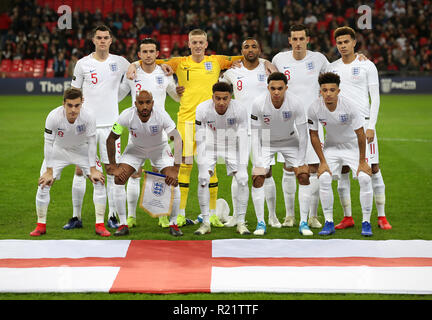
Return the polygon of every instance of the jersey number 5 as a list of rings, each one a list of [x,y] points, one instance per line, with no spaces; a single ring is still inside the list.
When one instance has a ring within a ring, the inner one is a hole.
[[[91,76],[92,81],[91,81],[93,84],[97,84],[98,80],[97,75],[97,73],[92,73]]]

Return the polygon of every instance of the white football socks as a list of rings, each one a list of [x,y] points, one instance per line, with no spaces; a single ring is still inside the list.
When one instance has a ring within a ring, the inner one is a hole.
[[[351,217],[352,215],[351,201],[350,190],[350,179],[349,174],[351,173],[347,172],[349,173],[341,174],[338,184],[337,189],[342,207],[344,215],[344,217]]]
[[[73,217],[75,217],[81,220],[82,207],[84,195],[85,195],[86,187],[86,177],[83,175],[78,175],[74,174],[72,185],[72,197],[73,213]]]
[[[173,201],[173,205],[171,213],[169,220],[170,225],[177,225],[177,218],[179,213],[180,199],[181,195],[180,194],[180,189],[178,185],[176,188],[175,186],[173,190],[174,194]]]
[[[265,197],[265,201],[266,201],[269,214],[269,220],[271,216],[272,217],[276,218],[276,187],[275,182],[273,176],[272,176],[265,179],[263,187],[264,187]]]
[[[242,185],[242,184],[237,183],[238,189],[238,194],[236,198],[237,203],[236,205],[237,209],[236,218],[237,223],[244,223],[245,221],[245,217],[247,209],[249,197],[249,187],[247,183]]]
[[[127,192],[127,199],[128,217],[136,217],[136,209],[139,197],[140,189],[140,182],[141,178],[136,178],[130,177],[128,180],[126,192]]]
[[[116,203],[114,199],[114,194],[115,184],[114,179],[116,178],[112,175],[107,175],[106,184],[106,189],[108,201],[108,210],[109,208],[108,218],[115,216],[116,211],[117,212],[115,204],[117,204]]]
[[[283,169],[282,187],[284,196],[286,212],[286,216],[294,216],[295,214],[294,210],[295,206],[296,183],[296,178],[294,172],[290,172]]]
[[[38,219],[37,222],[40,223],[46,224],[47,212],[48,207],[50,202],[50,186],[46,186],[42,189],[39,185],[38,187],[36,197],[36,211]]]
[[[125,187],[124,185],[120,185],[114,184],[113,189],[113,196],[120,222],[120,225],[127,225],[126,210],[126,192]]]
[[[238,204],[238,185],[237,180],[233,176],[231,187],[231,193],[233,209],[233,217],[236,217],[238,210],[237,206]]]
[[[362,210],[363,216],[363,221],[361,222],[366,222],[364,221],[370,222],[371,213],[372,209],[373,201],[373,191],[372,186],[371,177],[362,171],[360,171],[358,175],[358,179],[360,186],[360,202]]]
[[[318,213],[319,197],[319,183],[317,173],[311,173],[309,179],[310,183],[309,188],[310,193],[309,196],[310,196],[309,203],[309,217],[317,217]]]
[[[252,191],[251,193],[257,219],[257,222],[264,221],[264,207],[265,195],[264,188],[262,187],[260,188],[256,188],[252,186]]]
[[[210,198],[209,185],[207,184],[203,186],[199,185],[198,186],[198,197],[201,213],[203,220],[204,223],[210,223],[209,216],[209,204]]]
[[[332,187],[332,176],[327,172],[325,172],[319,176],[319,192],[322,208],[324,214],[325,220],[329,222],[333,222],[333,209],[334,197]]]
[[[375,203],[379,217],[384,216],[385,216],[385,186],[381,172],[382,171],[378,171],[378,172],[372,175],[372,183],[373,191],[375,199]]]
[[[307,222],[308,215],[309,211],[310,195],[310,185],[300,185],[299,183],[299,192],[298,197],[299,201],[300,219],[301,222]]]
[[[95,208],[95,210],[96,224],[103,223],[104,223],[104,219],[106,207],[106,197],[107,199],[105,186],[101,183],[97,182],[93,184],[94,191],[93,192],[93,200]]]

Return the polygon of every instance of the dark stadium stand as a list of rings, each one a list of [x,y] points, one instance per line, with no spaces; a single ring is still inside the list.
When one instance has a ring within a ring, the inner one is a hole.
[[[252,0],[221,1],[183,0],[147,1],[131,0],[42,0],[32,1],[14,0],[8,11],[0,14],[0,77],[49,77],[60,74],[69,78],[71,70],[56,72],[55,67],[64,63],[54,64],[60,52],[64,54],[66,63],[72,70],[74,61],[94,50],[89,34],[96,25],[104,23],[112,28],[115,38],[110,51],[124,56],[131,61],[136,59],[137,44],[142,38],[151,37],[160,41],[160,56],[164,58],[189,54],[187,46],[187,32],[198,27],[207,30],[209,38],[208,53],[238,55],[241,40],[248,36],[259,37],[264,46],[264,57],[271,59],[274,54],[288,48],[287,36],[290,25],[301,23],[307,25],[311,32],[310,49],[323,52],[331,62],[339,57],[331,34],[337,26],[348,25],[357,29],[356,23],[359,16],[356,12],[357,2],[352,0],[304,2],[300,0],[256,2]],[[432,6],[429,1],[389,1],[375,0],[373,4],[373,29],[358,32],[358,49],[366,54],[377,66],[381,72],[428,72],[432,70]],[[72,8],[72,30],[57,30],[58,7],[64,4]]]

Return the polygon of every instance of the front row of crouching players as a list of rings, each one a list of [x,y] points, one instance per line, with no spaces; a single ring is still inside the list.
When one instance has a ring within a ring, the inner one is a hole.
[[[363,215],[362,236],[372,236],[370,221],[373,197],[370,168],[365,158],[366,140],[362,119],[350,98],[339,94],[340,77],[330,72],[319,75],[319,82],[321,95],[308,109],[307,116],[299,98],[287,91],[287,77],[276,71],[267,78],[268,90],[253,101],[250,128],[247,109],[231,99],[232,89],[228,83],[219,82],[214,85],[212,98],[200,104],[196,112],[196,129],[198,176],[198,196],[203,222],[195,232],[196,236],[211,233],[209,217],[209,181],[214,172],[218,158],[224,158],[228,175],[233,175],[239,187],[238,194],[233,204],[236,209],[237,231],[243,235],[252,234],[246,227],[245,218],[249,198],[248,175],[247,169],[250,151],[252,155],[252,198],[257,218],[257,226],[253,235],[265,235],[263,182],[275,154],[279,152],[284,156],[286,168],[294,168],[299,183],[300,235],[309,236],[313,234],[307,223],[309,204],[309,172],[305,163],[308,126],[312,145],[320,161],[318,172],[320,188],[320,198],[326,223],[319,235],[334,235],[332,180],[340,177],[342,166],[349,165],[360,185],[360,202]],[[178,183],[178,172],[181,161],[183,143],[173,121],[166,112],[153,109],[154,102],[151,92],[141,91],[136,98],[135,106],[122,111],[107,140],[107,149],[110,164],[106,172],[115,176],[114,198],[120,221],[120,226],[114,235],[120,236],[129,234],[126,218],[126,196],[124,185],[132,174],[140,168],[146,159],[150,159],[155,167],[166,176],[166,184],[174,186],[174,201],[170,221],[170,234],[177,236],[183,235],[177,226],[180,198]],[[81,109],[82,95],[80,90],[68,89],[64,96],[64,105],[53,110],[46,120],[44,158],[36,199],[38,225],[31,235],[38,236],[46,232],[46,219],[50,188],[55,179],[59,179],[61,171],[67,165],[74,164],[82,168],[94,185],[94,199],[96,215],[96,233],[102,236],[110,236],[109,232],[103,227],[106,197],[103,174],[96,158],[95,121],[92,115]],[[115,157],[115,142],[121,134],[123,128],[128,128],[130,135],[129,142],[117,165]],[[322,149],[318,134],[318,122],[326,128],[325,144]],[[167,142],[162,136],[163,130],[174,143],[174,157]]]

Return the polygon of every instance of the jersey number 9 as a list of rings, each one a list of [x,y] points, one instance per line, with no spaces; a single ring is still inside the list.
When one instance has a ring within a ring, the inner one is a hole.
[[[243,85],[241,80],[238,80],[237,83],[237,90],[240,91],[242,90],[242,85]]]

